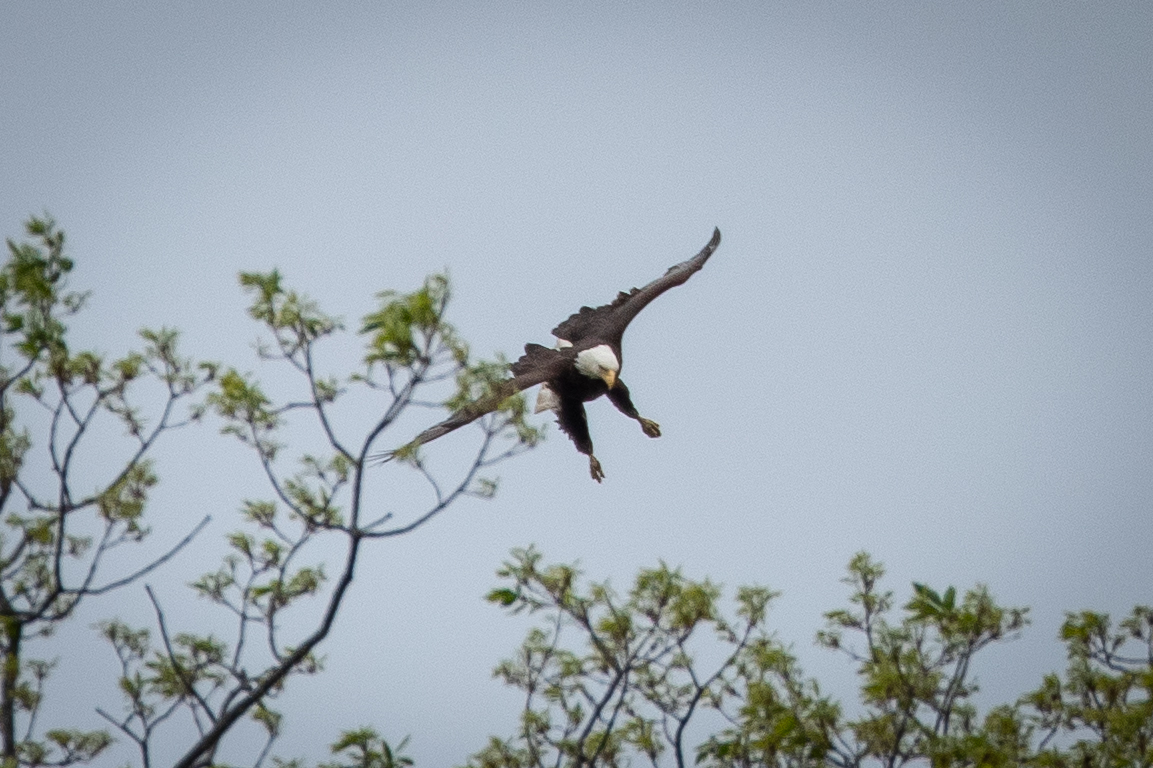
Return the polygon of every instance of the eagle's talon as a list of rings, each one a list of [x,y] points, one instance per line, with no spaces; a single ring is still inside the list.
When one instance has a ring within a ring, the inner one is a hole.
[[[644,418],[640,418],[639,421],[642,427],[644,434],[651,438],[656,438],[661,436],[661,432],[659,424],[651,420]]]
[[[590,456],[589,466],[591,478],[600,483],[605,476],[600,463],[594,456]]]

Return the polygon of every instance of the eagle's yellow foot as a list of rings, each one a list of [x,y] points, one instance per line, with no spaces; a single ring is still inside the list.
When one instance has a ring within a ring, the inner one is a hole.
[[[605,475],[600,463],[595,457],[590,455],[589,467],[591,477],[600,484]]]
[[[651,420],[642,417],[638,419],[642,427],[644,434],[651,438],[656,438],[661,436],[660,425]]]

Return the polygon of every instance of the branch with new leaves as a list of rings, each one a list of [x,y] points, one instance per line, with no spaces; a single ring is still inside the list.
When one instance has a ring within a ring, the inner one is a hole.
[[[260,358],[280,364],[301,384],[298,398],[277,400],[253,377],[233,369],[222,370],[206,403],[224,422],[223,431],[252,448],[271,492],[268,498],[244,500],[241,511],[248,528],[229,535],[230,552],[220,567],[193,583],[194,590],[232,615],[235,629],[227,641],[205,634],[169,633],[163,608],[154,600],[160,642],[141,650],[140,633],[113,622],[103,627],[124,665],[125,714],[102,714],[138,746],[144,763],[149,763],[159,724],[172,716],[174,703],[189,715],[199,737],[175,765],[184,768],[216,762],[223,737],[246,715],[263,725],[267,739],[255,762],[262,761],[280,732],[281,718],[270,704],[291,676],[319,670],[315,650],[330,633],[366,541],[397,536],[417,530],[464,496],[491,497],[497,482],[481,473],[535,445],[541,434],[524,420],[527,412],[522,396],[513,397],[478,423],[481,440],[462,472],[448,482],[435,474],[415,451],[400,457],[398,464],[415,470],[431,490],[431,503],[404,513],[373,511],[364,487],[370,456],[402,415],[412,409],[432,406],[452,408],[462,400],[483,395],[504,377],[504,362],[475,361],[445,315],[450,295],[447,279],[435,274],[413,293],[381,292],[379,308],[365,318],[360,328],[367,345],[362,369],[343,378],[324,374],[317,363],[320,347],[341,337],[343,323],[325,314],[308,298],[284,287],[280,274],[243,272],[240,284],[254,296],[249,312],[269,336],[257,346]],[[337,409],[358,393],[358,413],[367,401],[374,410],[373,422],[356,436],[340,434]],[[285,469],[286,431],[303,427],[312,429],[311,449],[298,455],[296,470]],[[323,608],[312,610],[312,630],[288,638],[283,628],[289,611],[308,612],[304,599],[322,597]],[[342,560],[325,564],[308,560],[318,541],[335,537],[344,541]]]
[[[67,765],[91,760],[111,743],[107,732],[57,728],[40,734],[35,724],[52,663],[29,657],[27,643],[47,636],[83,602],[133,584],[171,560],[208,522],[204,518],[158,556],[138,561],[124,576],[107,576],[108,557],[116,551],[120,573],[132,558],[125,548],[145,541],[151,532],[145,518],[149,493],[159,480],[151,456],[160,437],[197,419],[202,412],[191,400],[214,379],[215,366],[193,363],[177,352],[177,333],[168,329],[140,331],[144,348],[113,359],[95,351],[74,349],[68,339],[68,325],[84,308],[87,294],[67,288],[74,263],[64,252],[65,237],[50,218],[31,218],[23,242],[8,241],[8,259],[0,270],[0,509],[3,513],[0,549],[0,756],[6,764]],[[117,455],[115,435],[120,436],[118,463],[93,484],[95,460]]]

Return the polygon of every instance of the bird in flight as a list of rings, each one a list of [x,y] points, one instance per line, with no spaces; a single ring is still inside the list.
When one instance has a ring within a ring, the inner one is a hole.
[[[584,404],[606,394],[616,408],[639,423],[645,435],[654,438],[661,435],[659,424],[640,415],[631,400],[629,389],[619,376],[622,364],[622,336],[628,325],[645,306],[669,289],[682,284],[701,269],[720,243],[720,230],[715,229],[710,241],[697,255],[668,269],[665,274],[642,288],[620,293],[611,303],[594,308],[585,306],[551,331],[557,340],[554,350],[532,342],[525,346],[525,354],[511,365],[512,377],[501,383],[489,394],[457,411],[444,421],[422,432],[405,447],[412,448],[432,441],[461,427],[494,410],[508,397],[536,385],[541,384],[535,411],[553,410],[556,414],[558,425],[572,440],[579,452],[588,456],[590,475],[599,483],[604,477],[602,466],[594,454]]]

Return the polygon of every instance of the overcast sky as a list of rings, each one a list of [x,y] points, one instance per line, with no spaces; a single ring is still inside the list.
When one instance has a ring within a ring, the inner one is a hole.
[[[296,684],[280,702],[289,717],[278,755],[320,759],[339,728],[371,723],[395,739],[409,733],[419,765],[450,765],[514,728],[519,698],[490,678],[491,667],[514,650],[528,626],[481,602],[509,548],[536,543],[550,560],[572,561],[620,585],[659,559],[732,587],[756,581],[784,591],[771,625],[833,691],[851,691],[850,667],[811,645],[823,612],[844,604],[843,567],[862,548],[887,564],[899,600],[914,579],[942,587],[986,582],[1001,602],[1034,608],[1026,635],[976,668],[992,700],[1010,700],[1065,662],[1055,638],[1064,609],[1122,610],[1153,598],[1153,7],[1147,3],[392,3],[5,3],[0,16],[0,230],[16,238],[27,215],[48,210],[68,233],[76,287],[95,291],[80,340],[107,353],[123,352],[141,325],[182,328],[187,353],[280,377],[255,363],[237,271],[274,268],[354,327],[380,289],[414,289],[427,273],[448,268],[456,289],[450,317],[478,352],[514,355],[583,304],[600,304],[698,251],[718,225],[725,239],[706,269],[647,308],[626,334],[624,373],[641,413],[661,423],[664,437],[651,441],[604,401],[590,405],[591,431],[608,478],[598,487],[584,460],[554,427],[541,448],[500,468],[501,490],[494,502],[465,501],[419,533],[369,549],[326,653],[327,672]],[[179,619],[184,583],[215,566],[240,499],[265,494],[255,461],[206,428],[172,438],[162,456],[154,522],[157,549],[209,512],[213,526],[155,585]],[[93,604],[61,642],[92,644],[81,662],[66,657],[48,697],[73,697],[68,722],[99,728],[92,706],[116,707],[112,652],[92,641],[88,623],[109,614],[148,620],[141,586]],[[428,449],[449,465],[475,437],[464,430]],[[380,487],[375,509],[412,508]],[[351,337],[333,346],[333,360],[349,358],[359,347]]]

